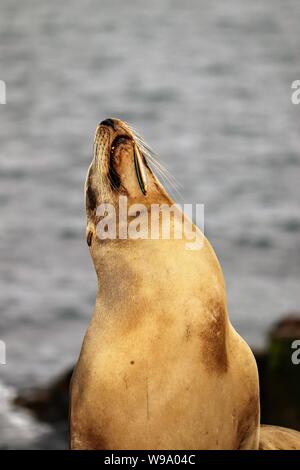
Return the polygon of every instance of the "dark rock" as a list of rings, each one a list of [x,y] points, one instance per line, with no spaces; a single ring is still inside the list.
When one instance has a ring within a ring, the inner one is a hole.
[[[16,405],[27,409],[33,413],[37,419],[50,423],[55,423],[68,420],[69,386],[73,370],[72,368],[52,382],[48,387],[26,390],[22,392],[15,398],[14,403]]]
[[[292,355],[294,351],[291,346],[294,340],[300,339],[300,313],[295,313],[288,316],[276,324],[270,333],[266,353],[262,354],[256,356],[260,375],[261,403],[262,416],[261,421],[265,424],[274,424],[300,430],[300,365],[293,364],[292,359]]]

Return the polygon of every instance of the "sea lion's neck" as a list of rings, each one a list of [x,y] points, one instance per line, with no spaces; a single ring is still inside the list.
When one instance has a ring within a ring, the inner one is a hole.
[[[103,294],[105,293],[110,294],[113,289],[118,285],[124,289],[132,282],[136,282],[135,276],[134,272],[138,271],[138,265],[140,264],[142,255],[140,247],[141,243],[139,240],[110,240],[100,241],[96,240],[91,248],[91,254],[98,280],[99,291]]]

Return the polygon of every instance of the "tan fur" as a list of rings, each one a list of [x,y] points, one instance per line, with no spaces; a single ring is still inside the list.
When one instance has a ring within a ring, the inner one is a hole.
[[[96,235],[97,216],[94,202],[112,201],[117,206],[118,193],[108,184],[109,163],[114,164],[121,181],[120,193],[127,195],[130,204],[173,203],[149,168],[146,168],[148,183],[147,197],[141,193],[134,170],[131,141],[125,142],[115,152],[114,161],[110,162],[110,150],[114,137],[125,134],[135,139],[130,128],[120,121],[114,120],[116,130],[98,127],[96,134],[95,155],[86,182],[87,202],[87,232],[90,243],[90,251],[98,278],[99,286],[94,312],[87,331],[72,382],[70,416],[71,449],[257,449],[259,439],[259,397],[257,367],[249,347],[234,330],[228,319],[225,287],[222,272],[214,251],[206,239],[200,251],[190,251],[185,248],[185,240],[126,240],[100,241]]]
[[[300,450],[300,432],[285,428],[277,426],[269,426],[263,425],[261,427],[259,447],[260,450]]]

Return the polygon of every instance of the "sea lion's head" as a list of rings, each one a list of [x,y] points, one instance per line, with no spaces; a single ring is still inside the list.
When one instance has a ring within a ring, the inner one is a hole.
[[[92,246],[93,239],[97,239],[99,243],[104,242],[106,247],[110,240],[114,246],[116,240],[123,242],[125,240],[157,240],[184,241],[184,248],[196,250],[201,248],[203,240],[203,235],[182,210],[180,206],[176,205],[152,170],[152,166],[170,185],[175,187],[174,180],[164,167],[158,162],[150,148],[145,143],[143,139],[126,123],[117,119],[108,118],[97,125],[94,144],[94,156],[87,175],[85,187],[87,222],[87,240],[93,258],[98,258],[98,242],[94,250]]]
[[[97,208],[104,203],[113,204],[118,212],[119,196],[127,196],[128,205],[139,203],[149,208],[152,204],[172,204],[171,200],[164,188],[151,169],[151,164],[158,165],[154,160],[152,152],[139,135],[127,124],[121,120],[109,118],[103,121],[97,126],[94,143],[94,156],[87,175],[85,187],[87,220],[88,220],[88,244],[89,242],[89,234],[97,224]]]

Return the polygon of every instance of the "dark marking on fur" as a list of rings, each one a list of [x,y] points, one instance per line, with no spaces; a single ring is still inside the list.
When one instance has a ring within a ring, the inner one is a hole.
[[[117,191],[121,190],[120,189],[121,183],[120,177],[116,170],[115,169],[113,164],[111,164],[109,168],[108,178],[112,188],[113,189]]]
[[[87,201],[88,209],[92,211],[96,210],[97,202],[96,196],[94,190],[90,187],[92,186],[88,186],[87,191]]]
[[[191,331],[189,323],[186,327],[185,335],[186,341],[190,341],[189,340],[191,336]]]
[[[258,403],[259,399],[257,393],[248,400],[237,427],[237,448],[242,449],[244,443],[255,430],[255,426],[259,425],[258,421],[259,417],[259,408]]]
[[[127,375],[124,375],[123,380],[125,384],[125,388],[128,389],[128,379]]]
[[[208,308],[210,314],[210,318],[207,322],[206,328],[202,328],[199,334],[203,344],[202,353],[202,361],[209,373],[226,373],[228,368],[228,360],[226,342],[226,311],[223,302],[213,299]]]
[[[92,231],[89,231],[89,232],[87,236],[87,243],[89,247],[91,246],[92,242],[93,235]]]
[[[104,432],[102,432],[102,429],[98,429],[95,431],[94,427],[90,427],[81,432],[82,436],[83,434],[83,446],[79,449],[84,450],[104,450],[108,449],[108,445],[104,437]]]

